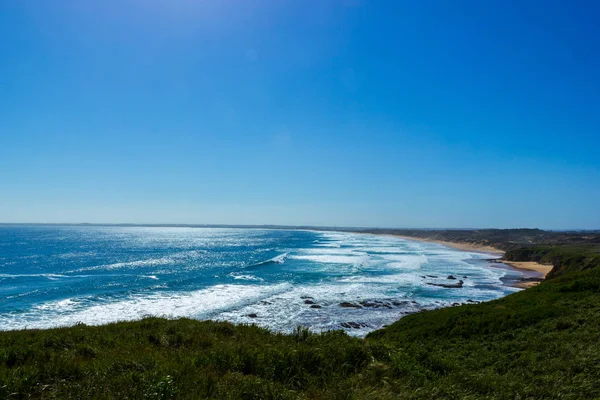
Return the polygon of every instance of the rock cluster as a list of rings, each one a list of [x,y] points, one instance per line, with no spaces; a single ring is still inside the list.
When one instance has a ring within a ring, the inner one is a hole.
[[[346,328],[359,329],[363,327],[368,327],[368,325],[364,323],[354,322],[345,322],[340,324],[342,327]]]

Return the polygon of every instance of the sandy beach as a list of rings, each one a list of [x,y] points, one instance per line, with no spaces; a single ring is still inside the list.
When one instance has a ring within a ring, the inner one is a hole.
[[[491,246],[480,245],[467,243],[451,242],[439,240],[431,240],[419,238],[418,240],[427,242],[443,244],[443,245],[460,250],[488,253],[494,255],[500,256],[504,254],[504,251]],[[406,239],[412,239],[409,237],[403,237]],[[413,241],[416,238],[412,238]]]
[[[388,235],[408,240],[414,240],[433,243],[436,243],[460,250],[486,253],[499,258],[503,256],[505,252],[495,247],[473,244],[469,243],[451,242],[439,240],[434,240],[425,238],[397,235]],[[523,270],[538,272],[542,281],[546,276],[552,269],[554,265],[546,265],[531,261],[525,262],[520,262],[501,260],[500,262],[513,268]],[[538,285],[541,281],[526,281],[522,282],[513,283],[513,286],[521,288],[527,288]]]
[[[442,244],[446,246],[460,250],[477,252],[488,253],[495,256],[501,256],[505,253],[502,250],[489,246],[480,245],[467,243],[453,242],[444,241],[440,240],[435,240],[426,238],[389,234],[385,234],[385,236],[389,236],[396,237],[408,240],[419,241],[425,242]]]
[[[519,262],[502,260],[502,263],[510,266],[514,268],[519,269],[538,272],[544,280],[546,276],[552,269],[554,265],[548,265],[542,264],[535,262]],[[537,284],[541,283],[536,281],[528,281],[526,282],[520,282],[515,284],[514,286],[522,288],[527,288],[538,285]]]
[[[502,263],[509,265],[515,268],[520,269],[534,271],[541,273],[544,277],[552,270],[553,266],[549,265],[542,264],[535,262],[523,262],[507,261],[503,260]]]

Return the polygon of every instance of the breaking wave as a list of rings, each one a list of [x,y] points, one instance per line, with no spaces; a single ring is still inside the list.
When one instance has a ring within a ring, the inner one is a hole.
[[[249,268],[254,267],[262,266],[272,264],[284,264],[288,256],[288,253],[284,253],[276,256],[267,260],[262,261],[248,266]]]
[[[298,324],[315,330],[344,329],[351,335],[362,336],[411,312],[469,301],[487,301],[517,290],[503,285],[504,275],[520,273],[489,264],[485,255],[460,251],[435,244],[410,241],[391,237],[333,232],[293,231],[254,229],[128,228],[115,227],[61,228],[60,235],[52,231],[55,227],[45,227],[46,231],[38,229],[16,231],[0,240],[0,329],[44,328],[69,325],[79,322],[94,325],[123,320],[139,319],[147,315],[222,320],[240,323],[253,323],[277,331],[291,332]],[[444,287],[450,274],[465,283],[457,288]],[[16,242],[40,250],[27,255]]]

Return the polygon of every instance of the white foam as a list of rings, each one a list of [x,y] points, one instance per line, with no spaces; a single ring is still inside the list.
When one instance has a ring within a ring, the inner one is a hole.
[[[368,276],[361,275],[345,277],[339,279],[339,282],[358,283],[378,284],[393,285],[394,288],[398,286],[422,286],[422,279],[420,276],[413,274],[394,274],[392,275]]]
[[[236,280],[258,281],[264,281],[264,279],[257,277],[253,275],[247,274],[241,274],[233,273],[233,272],[229,274],[229,276]]]
[[[278,255],[274,257],[267,260],[263,261],[250,265],[250,267],[256,267],[264,265],[273,264],[284,264],[288,256],[287,252]]]
[[[301,249],[295,252],[295,254],[300,255],[366,255],[366,252],[351,248],[312,248],[308,249]]]
[[[403,254],[407,252],[407,249],[405,248],[389,245],[391,246],[382,246],[366,247],[369,253],[399,254]]]
[[[0,274],[0,278],[12,278],[35,277],[42,277],[46,278],[50,280],[56,280],[60,278],[83,278],[91,276],[89,275],[67,275],[61,274],[43,273],[38,274]]]
[[[387,261],[393,261],[385,265],[391,267],[410,268],[417,269],[428,262],[429,260],[427,256],[423,254],[396,254],[392,255],[380,255],[380,259]]]
[[[315,244],[315,246],[320,247],[337,248],[341,247],[340,246],[340,244],[336,243],[318,243],[320,244]]]
[[[479,301],[495,298],[514,290],[501,286],[500,279],[507,270],[490,268],[477,259],[490,257],[485,254],[464,252],[435,244],[408,241],[392,237],[339,233],[318,233],[320,240],[306,248],[288,248],[288,242],[278,247],[276,241],[257,238],[249,230],[239,234],[224,230],[212,232],[210,238],[194,238],[191,243],[231,247],[251,245],[262,246],[255,254],[280,254],[263,262],[249,266],[244,260],[229,260],[225,254],[215,265],[223,269],[211,270],[205,275],[191,275],[187,285],[197,277],[219,279],[221,284],[198,290],[183,292],[173,290],[179,286],[178,280],[165,279],[160,282],[144,283],[132,296],[126,280],[114,279],[101,283],[102,287],[115,287],[116,299],[79,297],[47,302],[25,311],[0,315],[0,329],[41,328],[74,324],[80,322],[92,325],[124,320],[138,319],[146,315],[208,319],[223,319],[234,322],[255,323],[276,330],[288,331],[301,324],[316,330],[340,329],[342,323],[352,321],[364,323],[364,327],[349,330],[350,334],[361,336],[410,312],[464,302],[468,299]],[[66,275],[56,274],[0,275],[0,278],[30,276],[58,279],[79,276],[109,277],[132,276],[155,281],[164,274],[178,274],[184,268],[194,273],[209,262],[203,258],[204,251],[192,250],[141,259],[124,260],[114,263],[81,268],[75,271],[106,271],[95,275]],[[364,301],[396,301],[395,307],[345,308],[338,305],[345,301]],[[463,287],[451,289],[428,285],[427,282],[446,283],[448,274],[464,280]],[[311,296],[321,309],[311,308],[301,296]],[[279,264],[260,269],[259,278],[251,267],[266,264]],[[155,246],[154,239],[145,237],[144,246]],[[288,283],[271,283],[274,278],[278,282],[283,277]],[[257,313],[258,319],[247,315]],[[422,277],[434,274],[437,278]]]
[[[341,307],[339,303],[345,301],[357,302],[363,300],[384,299],[390,301],[400,301],[410,299],[409,295],[397,294],[392,300],[380,285],[369,285],[365,286],[363,282],[337,282],[330,284],[320,284],[311,286],[295,287],[288,291],[270,297],[259,303],[251,304],[237,310],[224,312],[217,318],[238,323],[254,323],[278,331],[289,332],[299,325],[308,326],[315,331],[342,329],[342,322],[356,321],[367,325],[360,329],[350,329],[348,333],[357,336],[362,336],[370,331],[399,318],[409,312],[413,312],[421,308],[409,301],[403,306],[358,309]],[[323,307],[319,309],[311,308],[305,301],[306,296],[311,296],[311,301]],[[257,314],[258,318],[250,318],[249,314]]]
[[[317,263],[338,264],[363,264],[368,263],[369,259],[368,255],[361,256],[341,255],[294,255],[289,257],[292,259],[313,261]]]
[[[219,312],[257,302],[276,293],[281,293],[289,290],[291,285],[286,283],[271,286],[217,285],[206,289],[185,293],[167,293],[163,292],[140,296],[135,296],[125,300],[100,304],[90,303],[83,299],[68,299],[45,303],[33,308],[31,312],[19,315],[11,314],[0,316],[0,325],[5,329],[44,328],[73,325],[80,322],[90,325],[97,325],[124,320],[136,320],[145,316],[190,317],[201,319],[211,318]]]

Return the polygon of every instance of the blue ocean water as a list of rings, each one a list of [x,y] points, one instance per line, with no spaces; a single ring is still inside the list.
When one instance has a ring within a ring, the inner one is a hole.
[[[518,276],[520,272],[485,262],[489,255],[459,251],[436,244],[405,240],[393,237],[346,233],[291,230],[72,226],[0,226],[0,329],[44,328],[77,324],[101,324],[121,320],[138,319],[148,315],[223,320],[239,323],[254,323],[279,331],[290,331],[300,324],[314,330],[345,329],[351,334],[361,336],[412,312],[471,301],[483,301],[498,298],[517,290],[502,284],[507,275]],[[464,281],[464,287],[449,289],[430,284],[457,282],[446,279],[450,274]],[[362,308],[340,307],[341,302],[362,303]]]

